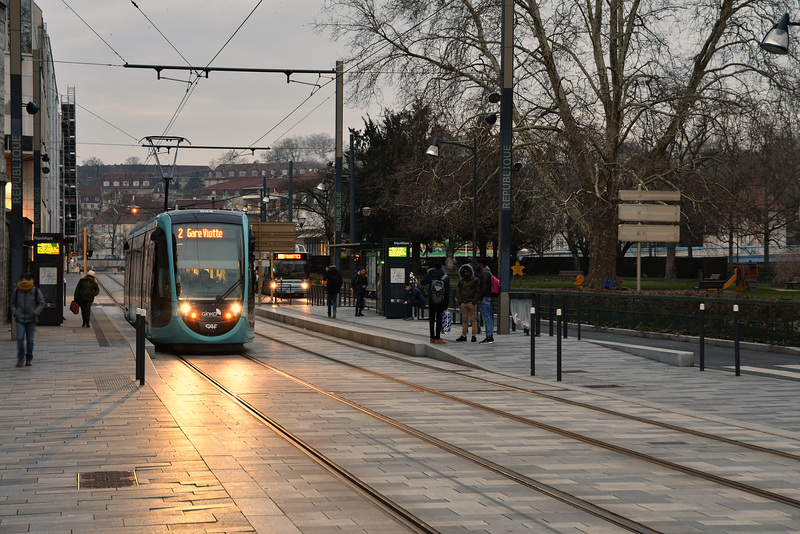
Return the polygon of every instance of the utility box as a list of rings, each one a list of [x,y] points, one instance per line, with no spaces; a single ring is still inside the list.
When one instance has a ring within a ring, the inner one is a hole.
[[[59,325],[63,322],[64,292],[64,250],[62,233],[35,233],[32,243],[33,251],[33,273],[34,281],[44,295],[45,307],[36,322],[40,325]]]

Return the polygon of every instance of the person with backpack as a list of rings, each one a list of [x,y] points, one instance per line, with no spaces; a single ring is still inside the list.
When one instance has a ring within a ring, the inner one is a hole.
[[[443,315],[449,304],[450,288],[450,280],[442,269],[442,264],[437,261],[420,282],[423,286],[428,286],[429,321],[430,331],[430,343],[442,344],[447,343],[441,337],[441,332]]]
[[[32,366],[34,346],[34,336],[37,324],[37,317],[44,310],[45,302],[41,290],[35,286],[32,275],[28,273],[20,275],[20,280],[13,290],[11,297],[11,315],[16,319],[17,329],[17,367],[25,366]]]
[[[343,282],[341,275],[338,269],[335,265],[330,265],[326,270],[322,280],[326,283],[327,305],[328,317],[336,318],[336,314],[338,302],[338,294]]]
[[[494,300],[497,295],[494,290],[497,284],[493,282],[495,278],[488,266],[485,259],[480,259],[476,261],[480,283],[479,300],[479,309],[483,320],[486,337],[479,343],[486,344],[494,343],[494,323],[493,319]]]
[[[364,302],[368,282],[367,277],[367,272],[365,268],[361,268],[353,277],[351,281],[351,286],[353,294],[355,297],[355,316],[363,316]]]
[[[95,277],[96,272],[91,268],[86,275],[77,284],[74,294],[74,300],[80,307],[82,314],[82,327],[90,328],[91,309],[94,299],[100,292],[98,283]]]
[[[455,302],[460,306],[462,322],[462,335],[455,340],[459,342],[467,341],[467,337],[470,321],[472,324],[472,334],[471,341],[476,343],[478,330],[477,313],[477,305],[480,299],[480,282],[478,278],[473,275],[473,269],[471,265],[465,263],[459,270],[459,280],[457,286],[457,292]]]

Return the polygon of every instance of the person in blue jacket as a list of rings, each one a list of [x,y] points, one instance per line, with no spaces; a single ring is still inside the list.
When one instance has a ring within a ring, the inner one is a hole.
[[[414,284],[408,280],[405,285],[405,289],[407,293],[406,299],[404,301],[406,308],[406,316],[404,320],[410,321],[413,320],[413,307],[415,306],[420,307],[425,305],[425,298],[421,290]]]
[[[14,289],[11,298],[11,314],[16,319],[17,329],[17,367],[23,366],[23,361],[27,367],[32,365],[34,346],[34,336],[37,324],[37,318],[45,306],[44,298],[40,289],[34,285],[33,276],[28,273],[23,273]],[[27,338],[27,351],[25,344]]]

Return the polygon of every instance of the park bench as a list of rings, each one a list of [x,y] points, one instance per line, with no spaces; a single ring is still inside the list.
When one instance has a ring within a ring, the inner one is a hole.
[[[717,291],[722,291],[725,282],[719,274],[712,274],[710,277],[699,282],[697,289],[699,290],[704,289],[708,291],[714,290]]]
[[[559,271],[558,276],[566,276],[573,277],[573,278],[579,275],[583,275],[583,271],[581,270],[563,270]]]
[[[789,281],[786,282],[786,288],[792,289],[796,288],[796,286],[800,285],[800,276],[795,276],[794,278]]]

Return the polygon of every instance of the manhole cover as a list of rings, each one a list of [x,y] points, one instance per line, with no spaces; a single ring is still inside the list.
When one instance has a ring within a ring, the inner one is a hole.
[[[96,386],[98,391],[137,390],[137,382],[133,380],[127,375],[111,375],[109,376],[101,376],[95,377]]]
[[[109,489],[132,486],[139,486],[134,471],[103,471],[99,472],[78,473],[78,489]]]

